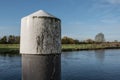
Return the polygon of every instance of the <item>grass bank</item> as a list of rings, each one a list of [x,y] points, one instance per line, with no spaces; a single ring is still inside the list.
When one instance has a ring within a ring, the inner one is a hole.
[[[71,51],[84,50],[91,50],[104,49],[120,49],[120,43],[119,42],[115,43],[111,42],[112,43],[99,43],[95,44],[97,43],[89,44],[62,44],[62,51]],[[0,52],[11,52],[15,51],[19,52],[19,48],[21,46],[18,44],[0,44]]]
[[[120,49],[120,43],[116,43],[110,42],[112,43],[99,43],[95,44],[97,43],[89,44],[62,44],[62,51],[71,51],[84,50],[92,50],[105,49]]]
[[[17,44],[0,44],[0,53],[19,53],[19,46],[21,45]]]

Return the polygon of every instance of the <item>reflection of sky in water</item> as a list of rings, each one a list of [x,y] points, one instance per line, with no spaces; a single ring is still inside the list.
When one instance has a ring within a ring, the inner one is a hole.
[[[61,59],[62,73],[62,80],[119,80],[120,78],[120,51],[119,49],[117,50],[108,50],[100,51],[102,50],[92,51],[79,51],[67,52],[63,52]],[[21,80],[21,57],[18,55],[0,55],[0,80]]]
[[[13,56],[13,54],[9,55],[11,54],[7,55],[9,54],[0,54],[0,80],[21,80],[21,60],[19,55],[14,54]]]
[[[98,50],[96,51],[83,51],[67,52],[63,52],[62,57],[62,79],[65,80],[81,80],[79,79],[84,80],[116,80],[120,78],[120,50]]]

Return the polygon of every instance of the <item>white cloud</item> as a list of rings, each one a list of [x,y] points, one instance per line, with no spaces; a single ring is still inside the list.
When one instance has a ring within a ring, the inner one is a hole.
[[[103,3],[101,4],[105,3],[114,4],[120,4],[120,0],[98,0],[100,1],[96,0],[92,0],[95,1],[97,3]],[[108,4],[106,4],[106,5],[107,5]]]
[[[104,19],[102,20],[101,21],[101,22],[106,23],[112,24],[120,22],[118,20],[108,19]]]
[[[120,0],[105,0],[109,3],[114,4],[120,4]]]

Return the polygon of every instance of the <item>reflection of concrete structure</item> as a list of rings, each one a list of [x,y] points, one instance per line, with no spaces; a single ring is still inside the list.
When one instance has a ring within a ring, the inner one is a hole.
[[[103,62],[105,57],[105,50],[95,50],[95,55],[97,59],[101,62]]]
[[[59,19],[48,13],[44,11],[40,10],[30,15],[23,18],[22,17],[21,28],[21,37],[20,48],[20,52],[22,55],[22,80],[60,80],[61,74],[61,62],[60,64],[61,56],[61,23],[60,19]]]
[[[46,55],[48,56],[44,55],[24,55],[26,54],[22,55],[22,80],[60,80],[61,78],[61,72],[60,74],[61,68],[61,63],[60,65],[61,61],[61,56],[59,55]]]

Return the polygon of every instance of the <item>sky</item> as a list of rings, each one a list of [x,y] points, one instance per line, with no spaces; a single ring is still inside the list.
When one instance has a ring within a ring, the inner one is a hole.
[[[62,37],[64,36],[68,36],[79,40],[92,39],[94,39],[95,35],[96,35],[99,33],[103,33],[105,36],[106,41],[112,41],[116,40],[120,41],[120,0],[0,0],[0,36],[7,35],[20,35],[21,19],[21,18],[26,16],[34,12],[39,10],[43,10],[61,19],[62,23]]]

